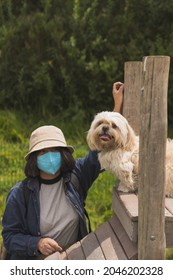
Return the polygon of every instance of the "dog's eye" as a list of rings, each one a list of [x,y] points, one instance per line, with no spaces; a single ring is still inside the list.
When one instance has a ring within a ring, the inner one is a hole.
[[[100,126],[102,123],[102,121],[99,121],[96,125],[96,127]]]
[[[115,129],[117,128],[117,125],[114,123],[112,123],[112,128]]]

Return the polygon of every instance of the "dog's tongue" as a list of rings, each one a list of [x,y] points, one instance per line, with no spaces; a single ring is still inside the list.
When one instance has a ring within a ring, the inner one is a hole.
[[[109,141],[110,139],[109,135],[102,135],[101,134],[100,139],[104,141]]]

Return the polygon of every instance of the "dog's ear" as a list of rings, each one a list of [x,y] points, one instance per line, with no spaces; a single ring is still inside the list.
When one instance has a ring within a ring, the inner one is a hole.
[[[93,135],[91,131],[91,128],[88,132],[87,137],[87,142],[90,149],[91,150],[97,150],[97,148],[93,140]]]
[[[128,123],[127,125],[127,129],[128,131],[127,136],[127,140],[125,145],[125,149],[128,151],[132,151],[130,150],[134,147],[135,143],[135,140],[136,136],[133,129],[132,128]]]

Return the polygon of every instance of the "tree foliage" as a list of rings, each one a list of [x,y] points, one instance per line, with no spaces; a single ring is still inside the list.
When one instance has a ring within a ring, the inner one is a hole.
[[[50,0],[15,0],[1,0],[0,5],[0,101],[1,109],[12,109],[20,111],[24,114],[32,114],[39,117],[65,112],[70,117],[75,114],[84,115],[87,120],[96,112],[101,110],[112,109],[112,98],[111,94],[112,84],[115,80],[123,80],[124,73],[124,62],[131,60],[141,60],[144,55],[173,55],[173,43],[172,39],[173,31],[172,15],[173,11],[173,2],[166,0],[109,0],[105,1],[99,0],[60,0],[56,1]],[[173,124],[173,113],[170,109],[173,105],[173,97],[171,87],[173,80],[173,72],[171,68],[170,75],[169,104],[169,119]]]

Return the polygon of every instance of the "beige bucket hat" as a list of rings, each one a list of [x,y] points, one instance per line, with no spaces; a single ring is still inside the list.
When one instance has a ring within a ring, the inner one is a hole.
[[[74,151],[73,147],[71,146],[67,146],[65,138],[63,132],[58,128],[54,126],[50,125],[45,125],[47,126],[42,126],[33,131],[30,138],[29,147],[29,151],[25,157],[26,160],[28,160],[28,156],[33,152],[41,150],[46,148],[57,147],[65,147],[69,149],[72,154]]]

